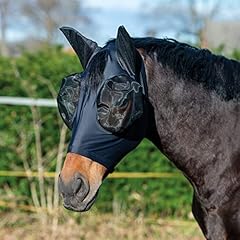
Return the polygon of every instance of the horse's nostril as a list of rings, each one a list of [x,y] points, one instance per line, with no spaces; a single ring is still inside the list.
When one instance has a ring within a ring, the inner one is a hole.
[[[88,182],[86,178],[79,173],[77,173],[69,180],[71,181],[63,181],[60,174],[58,183],[59,185],[59,192],[60,194],[63,198],[66,204],[66,201],[72,201],[76,198],[78,202],[82,201],[85,198],[89,191],[90,187]]]
[[[80,178],[78,178],[74,180],[73,183],[72,188],[73,186],[73,192],[75,195],[78,191],[79,193],[80,188],[84,186],[82,185],[84,184],[82,179]]]

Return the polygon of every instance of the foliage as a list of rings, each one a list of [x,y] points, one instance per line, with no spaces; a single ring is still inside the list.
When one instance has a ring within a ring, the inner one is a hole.
[[[231,57],[234,59],[238,60],[239,62],[240,58],[240,50],[236,49],[235,49],[232,54]]]
[[[1,133],[0,146],[0,170],[37,170],[38,166],[36,157],[37,155],[36,136],[34,128],[33,112],[37,117],[37,123],[40,127],[41,147],[41,157],[43,160],[44,168],[49,171],[54,170],[56,162],[57,152],[57,146],[59,139],[60,129],[63,124],[55,108],[33,108],[22,106],[14,106],[0,105],[1,118],[0,119],[0,129]],[[60,85],[61,78],[70,72],[79,71],[80,68],[76,58],[68,54],[64,54],[60,48],[48,48],[37,53],[25,53],[21,56],[16,58],[0,58],[0,96],[11,96],[41,98],[51,98],[56,97],[56,92]],[[29,181],[24,178],[19,179],[15,178],[6,178],[0,177],[1,189],[10,187],[15,194],[21,196],[30,196]],[[33,178],[30,182],[34,182]]]
[[[240,50],[236,49],[234,49],[234,50],[228,53],[226,57],[231,58],[229,59],[234,59],[239,61],[240,59]],[[219,47],[214,49],[213,52],[216,54],[220,55],[224,55],[225,45],[223,44],[222,43]]]
[[[59,116],[56,108],[39,108],[33,109],[29,107],[0,105],[1,118],[0,119],[0,129],[1,133],[0,144],[0,170],[22,170],[26,169],[37,170],[38,166],[37,161],[37,157],[36,138],[34,130],[34,126],[33,111],[38,117],[38,123],[40,127],[41,147],[41,152],[45,171],[54,171],[55,169],[57,154],[57,150],[60,134],[60,129],[63,123]],[[130,210],[137,215],[141,214],[170,215],[175,215],[187,216],[191,208],[191,188],[189,183],[183,178],[177,179],[106,179],[100,191],[98,199],[95,206],[99,211],[119,211]],[[82,70],[76,57],[68,53],[64,53],[61,48],[56,47],[43,50],[36,53],[25,53],[16,58],[0,58],[0,96],[12,96],[42,98],[55,98],[61,82],[62,77]],[[144,140],[137,149],[131,152],[118,166],[116,171],[134,172],[132,171],[146,172],[150,171],[157,172],[174,172],[178,170],[148,141]],[[6,177],[0,177],[0,192],[3,197],[5,189],[11,189],[15,196],[19,196],[21,201],[31,203],[31,198],[30,183],[37,181],[33,179]],[[45,182],[50,188],[53,184],[53,180],[46,180]],[[66,149],[69,138],[70,132],[68,132],[65,149]]]
[[[164,179],[119,179],[117,180],[107,179],[102,187],[102,191],[109,193],[107,194],[100,194],[100,198],[97,203],[101,208],[105,208],[108,210],[118,211],[122,209],[127,210],[129,209],[136,214],[149,213],[164,216],[169,215],[174,216],[178,215],[185,216],[190,212],[191,200],[191,188],[188,182],[183,178],[168,178]],[[143,172],[176,172],[177,170],[165,156],[159,152],[159,151],[152,143],[145,139],[137,148],[126,156],[117,167],[116,171],[127,172],[132,172],[136,171]],[[112,202],[112,205],[102,205],[106,202]]]

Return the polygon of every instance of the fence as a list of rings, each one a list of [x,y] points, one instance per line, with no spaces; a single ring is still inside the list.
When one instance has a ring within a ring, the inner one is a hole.
[[[56,100],[52,99],[38,99],[30,98],[18,97],[14,97],[0,96],[0,104],[12,105],[27,106],[51,107],[57,107],[57,104]],[[181,177],[181,173],[153,172],[116,172],[109,175],[108,178],[176,178]],[[38,173],[36,172],[13,171],[8,171],[0,170],[0,177],[38,177]],[[50,178],[54,178],[56,174],[55,172],[45,172],[43,177]]]
[[[169,178],[178,178],[183,176],[179,173],[155,172],[114,172],[116,173],[111,173],[107,178],[115,179],[120,178],[133,178],[131,179],[137,178],[154,179],[158,178],[162,179]],[[42,207],[38,209],[36,206],[17,204],[14,202],[8,202],[0,200],[0,207],[2,207],[12,209],[16,208],[29,212],[37,212],[42,211],[44,210]],[[0,170],[0,177],[39,177],[39,173],[37,172],[14,171],[8,171]],[[43,174],[45,178],[55,178],[55,177],[57,173],[53,172],[44,172]],[[49,209],[45,209],[47,212],[48,210]]]
[[[32,106],[49,107],[57,107],[57,103],[56,100],[52,99],[38,99],[30,98],[18,97],[14,97],[0,96],[0,104],[13,105],[28,106]]]
[[[36,99],[32,98],[14,97],[10,97],[2,96],[0,99],[0,104],[10,105],[27,106],[51,107],[57,107],[56,100],[52,99]],[[155,179],[174,178],[178,178],[183,176],[179,173],[159,172],[113,172],[115,173],[109,174],[108,178],[114,179],[123,178],[127,178],[131,179],[138,178]],[[39,178],[39,172],[29,171],[10,171],[0,170],[0,177],[30,177]],[[14,208],[16,207],[23,210],[30,211],[37,211],[35,206],[17,205],[16,203],[12,203],[0,201],[0,207]],[[44,172],[43,175],[44,178],[55,178],[57,174],[56,172]]]
[[[178,178],[182,176],[180,173],[176,173],[158,172],[114,172],[116,173],[109,174],[108,178],[153,178]],[[39,173],[37,172],[14,171],[8,171],[0,170],[0,177],[39,177]],[[44,172],[43,175],[46,178],[52,178],[56,177],[57,173],[53,172]]]
[[[0,96],[0,104],[10,105],[29,106],[50,107],[57,107],[57,103],[56,100],[52,99],[36,99],[32,98],[16,97]],[[161,178],[178,178],[182,176],[180,173],[157,172],[156,172],[114,172],[116,173],[109,174],[108,178]],[[0,177],[38,177],[38,173],[36,172],[14,171],[8,171],[0,170]],[[44,177],[47,178],[53,178],[57,175],[56,174],[55,172],[44,172]]]

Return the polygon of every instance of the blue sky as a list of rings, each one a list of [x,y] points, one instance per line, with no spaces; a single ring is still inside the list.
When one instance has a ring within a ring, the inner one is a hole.
[[[102,46],[109,38],[115,37],[117,28],[120,25],[124,25],[132,36],[137,37],[146,36],[146,30],[150,28],[158,29],[156,37],[164,37],[175,38],[179,37],[177,34],[181,24],[180,22],[174,21],[167,14],[172,10],[176,12],[186,11],[186,7],[187,0],[154,0],[150,1],[146,0],[101,0],[81,0],[83,5],[83,13],[92,20],[93,24],[88,26],[81,25],[80,23],[71,24],[71,26],[77,28],[80,32],[96,41]],[[221,0],[221,7],[218,11],[216,19],[236,19],[240,20],[240,0],[229,0],[227,1]],[[12,25],[12,27],[8,32],[8,38],[17,40],[25,37],[29,32],[33,31],[27,23],[26,21],[20,29],[17,25]],[[217,0],[201,0],[197,2],[197,10],[201,13],[207,12]],[[151,13],[153,9],[160,6],[161,6],[165,9],[160,9],[159,16],[151,17]],[[181,35],[179,40],[194,41],[190,36]],[[61,43],[63,37],[59,34],[58,39]],[[175,6],[177,3],[180,8],[176,10]]]
[[[168,15],[168,11],[174,10],[174,3],[180,3],[180,7],[179,11],[185,11],[187,2],[186,0],[154,0],[150,1],[144,0],[122,0],[118,1],[108,0],[89,0],[84,2],[84,7],[91,9],[90,15],[97,26],[98,31],[89,29],[83,29],[83,33],[85,33],[89,36],[97,40],[100,44],[104,44],[106,40],[116,35],[116,30],[119,25],[124,25],[128,30],[132,36],[136,37],[146,36],[146,29],[154,27],[158,30],[157,37],[162,37],[177,38],[178,30],[181,26],[176,20],[174,23]],[[227,0],[229,1],[220,0],[221,4],[214,19],[226,20],[225,19],[229,20],[238,18],[238,22],[240,19],[240,0]],[[197,11],[204,14],[211,10],[218,0],[201,0],[196,3]],[[151,11],[158,6],[166,6],[161,15],[151,19]],[[194,42],[195,39],[188,35],[186,37],[184,34],[179,37],[184,41]],[[81,30],[77,25],[75,27]]]

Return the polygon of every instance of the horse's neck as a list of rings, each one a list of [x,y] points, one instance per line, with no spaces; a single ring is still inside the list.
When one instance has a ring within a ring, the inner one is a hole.
[[[180,168],[195,184],[200,185],[204,175],[214,176],[214,171],[225,171],[234,151],[239,153],[239,149],[238,144],[232,145],[231,141],[240,143],[240,128],[239,119],[240,105],[232,102],[222,102],[214,93],[210,93],[198,84],[194,84],[189,81],[180,79],[168,69],[164,68],[160,63],[155,62],[150,58],[146,58],[145,62],[148,84],[149,99],[154,109],[155,118],[157,131],[161,142],[161,146],[162,150],[176,166]],[[216,168],[222,165],[222,167]]]

